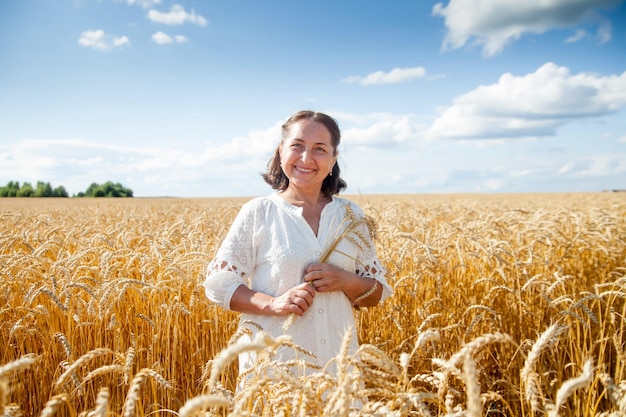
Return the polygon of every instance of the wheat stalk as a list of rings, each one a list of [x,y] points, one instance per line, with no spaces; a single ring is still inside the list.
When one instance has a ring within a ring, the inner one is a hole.
[[[135,375],[131,383],[123,408],[122,413],[123,417],[134,417],[137,403],[140,398],[140,391],[144,383],[148,377],[152,377],[155,380],[162,386],[168,389],[172,388],[170,383],[163,378],[159,373],[150,368],[143,368]]]
[[[354,214],[349,203],[344,206],[344,216],[333,236],[330,243],[327,247],[321,254],[318,260],[319,263],[326,263],[334,252],[340,253],[345,256],[350,256],[338,250],[338,246],[345,238],[361,248],[367,244],[369,240],[358,229],[365,225],[371,237],[375,233],[374,220],[366,216],[358,217]],[[283,332],[286,332],[288,329],[298,317],[295,313],[291,313],[282,325]]]
[[[541,405],[545,402],[540,385],[538,372],[534,368],[541,354],[555,344],[559,336],[567,328],[554,324],[545,330],[533,345],[531,350],[526,359],[521,374],[521,379],[525,387],[525,398],[530,403],[533,410],[537,412],[541,410]]]
[[[54,387],[58,388],[64,384],[69,377],[75,376],[75,372],[78,368],[96,357],[108,354],[116,355],[111,349],[105,348],[98,348],[86,353],[79,358],[67,368],[54,384]]]
[[[593,376],[594,368],[592,360],[587,360],[583,366],[583,371],[581,375],[577,377],[569,379],[563,383],[557,392],[556,402],[552,405],[548,411],[548,417],[559,417],[559,410],[568,398],[572,395],[575,390],[582,388],[588,385]]]

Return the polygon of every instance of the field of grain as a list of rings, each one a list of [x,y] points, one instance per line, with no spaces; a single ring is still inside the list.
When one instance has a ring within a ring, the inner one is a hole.
[[[318,374],[299,379],[271,360],[274,348],[291,344],[287,338],[258,338],[251,346],[234,345],[237,315],[208,304],[201,285],[206,267],[244,199],[0,199],[0,338],[0,416],[318,416],[626,416],[626,193],[591,193],[587,194],[352,196],[378,224],[377,249],[396,293],[378,308],[357,310],[361,348],[356,355],[339,354],[337,376]],[[243,348],[264,352],[257,375],[241,390],[236,392],[236,353]]]

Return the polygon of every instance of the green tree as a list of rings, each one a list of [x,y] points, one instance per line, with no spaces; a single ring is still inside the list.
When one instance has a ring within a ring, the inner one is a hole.
[[[68,197],[68,193],[63,185],[54,188],[53,192],[53,196],[56,197]]]
[[[38,181],[37,184],[34,194],[31,196],[36,197],[52,197],[53,195],[53,191],[52,187],[49,182],[44,183],[43,181]]]
[[[92,183],[87,189],[84,193],[80,193],[76,196],[83,197],[83,196],[90,197],[132,197],[133,193],[131,189],[125,187],[119,183],[115,183],[108,181],[103,184]]]
[[[30,183],[26,182],[24,182],[17,193],[16,197],[28,197],[32,196],[34,192],[33,188]]]
[[[38,181],[35,188],[28,182],[24,182],[20,188],[20,182],[14,181],[9,181],[6,186],[0,188],[0,197],[68,197],[68,193],[64,186],[59,186],[53,189],[53,188],[49,182]]]
[[[99,186],[99,184],[95,183],[91,183],[89,187],[87,188],[85,192],[85,196],[89,197],[93,197],[96,190]]]
[[[20,186],[19,182],[13,181],[9,181],[6,186],[1,188],[0,191],[0,197],[16,197],[18,192],[20,188]]]

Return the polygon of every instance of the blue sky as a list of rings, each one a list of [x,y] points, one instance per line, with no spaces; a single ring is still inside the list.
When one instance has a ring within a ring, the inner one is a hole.
[[[468,193],[569,192],[626,189],[626,5],[624,0],[563,0],[527,1],[493,0],[331,1],[241,0],[217,1],[115,0],[0,0],[0,186],[11,180],[35,183],[39,180],[65,186],[71,195],[85,190],[92,182],[114,181],[132,189],[136,196],[170,196],[195,197],[264,195],[272,191],[260,177],[279,140],[279,126],[291,113],[304,108],[325,112],[337,118],[343,133],[339,163],[349,187],[346,193]]]

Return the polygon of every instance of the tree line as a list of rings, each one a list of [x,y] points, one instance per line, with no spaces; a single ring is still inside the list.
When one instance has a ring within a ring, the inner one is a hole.
[[[70,197],[64,186],[53,187],[49,182],[38,181],[34,188],[28,181],[21,184],[17,181],[9,181],[6,186],[0,187],[0,197]],[[73,197],[133,197],[133,191],[119,183],[115,183],[108,181],[103,184],[93,183],[83,192],[73,195]]]

